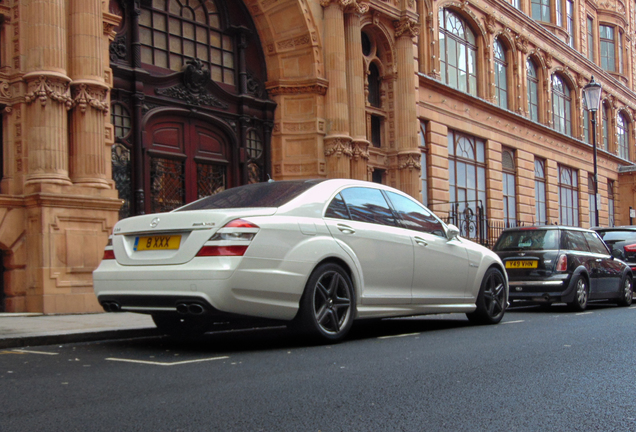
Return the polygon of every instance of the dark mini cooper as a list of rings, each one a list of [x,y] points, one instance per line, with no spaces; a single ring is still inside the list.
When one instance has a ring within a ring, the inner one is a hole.
[[[631,306],[633,293],[631,268],[622,261],[614,257],[596,232],[585,229],[561,226],[534,226],[505,229],[493,248],[503,261],[509,278],[509,301],[523,300],[541,303],[547,305],[554,303],[567,303],[573,310],[581,311],[586,308],[589,300],[614,300],[621,306]]]

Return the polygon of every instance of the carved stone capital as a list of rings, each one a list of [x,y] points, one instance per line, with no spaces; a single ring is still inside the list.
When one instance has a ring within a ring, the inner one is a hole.
[[[361,2],[358,0],[354,0],[351,5],[350,5],[345,9],[345,13],[352,13],[363,14],[368,12],[369,8],[369,4],[365,2]]]
[[[398,168],[401,170],[407,169],[411,170],[416,169],[421,169],[420,159],[421,155],[418,153],[410,153],[406,154],[402,154],[398,155]]]
[[[81,83],[77,85],[73,84],[72,87],[72,108],[79,107],[80,111],[84,114],[89,106],[101,112],[105,115],[107,115],[109,110],[108,93],[107,88],[89,85],[85,83]]]
[[[369,158],[369,151],[368,149],[370,145],[368,141],[352,141],[352,159],[357,160],[361,159],[368,160]]]
[[[516,41],[515,41],[517,49],[523,53],[523,54],[527,54],[529,51],[528,40],[523,35],[519,35],[517,36],[516,37]]]
[[[69,82],[60,78],[42,75],[38,75],[35,80],[28,82],[27,87],[27,92],[25,96],[25,102],[31,103],[38,99],[42,106],[46,106],[49,99],[62,104],[65,105],[68,111],[72,108],[73,102],[70,93]]]
[[[496,22],[497,22],[495,17],[494,14],[489,14],[484,18],[485,26],[487,30],[490,34],[494,34],[496,30]]]
[[[320,0],[320,5],[324,8],[326,8],[333,4],[338,6],[344,9],[351,6],[356,3],[356,0]]]
[[[399,38],[403,36],[411,38],[419,36],[419,27],[416,22],[410,19],[406,18],[392,22],[396,30],[395,38]]]
[[[335,157],[339,158],[343,156],[351,157],[353,155],[351,143],[350,139],[345,137],[335,137],[331,138],[325,138],[324,143],[324,155],[327,157],[335,156]]]

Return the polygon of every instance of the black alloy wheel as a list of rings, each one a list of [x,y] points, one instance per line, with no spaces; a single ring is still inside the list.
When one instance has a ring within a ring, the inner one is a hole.
[[[349,331],[352,325],[355,311],[355,296],[351,279],[341,266],[331,263],[326,263],[315,269],[309,279],[300,303],[300,310],[296,320],[297,327],[303,331],[324,341],[335,342],[343,339]]]
[[[585,310],[587,306],[589,295],[589,290],[586,278],[580,275],[577,275],[573,283],[575,288],[574,298],[572,302],[568,303],[569,308],[576,312],[581,312]]]
[[[476,311],[466,314],[470,321],[477,324],[496,324],[500,322],[504,315],[506,307],[506,301],[505,278],[501,271],[496,268],[490,268],[484,276],[476,302]]]
[[[621,281],[618,301],[617,302],[618,306],[624,307],[628,307],[632,305],[633,299],[633,285],[632,278],[628,275],[624,275]]]

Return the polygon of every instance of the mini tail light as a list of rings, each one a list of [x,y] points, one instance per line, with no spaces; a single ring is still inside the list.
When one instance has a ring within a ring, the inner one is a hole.
[[[103,260],[114,259],[115,259],[115,257],[114,250],[110,249],[107,249],[104,251]]]
[[[625,252],[636,252],[636,244],[630,244],[632,245],[628,245],[624,246],[624,248]]]
[[[560,255],[557,261],[556,267],[556,271],[564,272],[567,271],[567,255],[563,254],[564,255]]]

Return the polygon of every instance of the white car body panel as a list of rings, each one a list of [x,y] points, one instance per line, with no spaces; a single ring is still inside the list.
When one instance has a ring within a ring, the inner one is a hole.
[[[350,186],[378,188],[406,195],[386,186],[352,180],[327,180],[313,186],[310,191],[277,208],[260,208],[181,211],[132,217],[116,223],[112,239],[112,248],[116,259],[104,259],[94,274],[94,290],[100,301],[105,299],[166,297],[200,299],[219,311],[243,316],[290,320],[296,316],[305,287],[312,272],[320,263],[327,261],[339,263],[350,274],[356,297],[355,318],[375,318],[434,313],[473,312],[484,273],[492,266],[498,267],[506,278],[502,263],[496,254],[481,246],[461,238],[449,239],[403,228],[322,217],[331,199],[342,189]],[[243,256],[195,256],[204,245],[244,244],[235,242],[209,240],[227,223],[239,218],[259,226],[252,240],[243,242],[248,247]],[[137,251],[133,249],[135,237],[162,233],[182,235],[179,250]],[[121,310],[147,313],[175,310],[171,305],[127,305],[123,302]],[[354,234],[342,230],[342,225],[353,228]],[[417,238],[426,240],[428,246],[419,245]],[[150,225],[159,218],[155,228]]]

